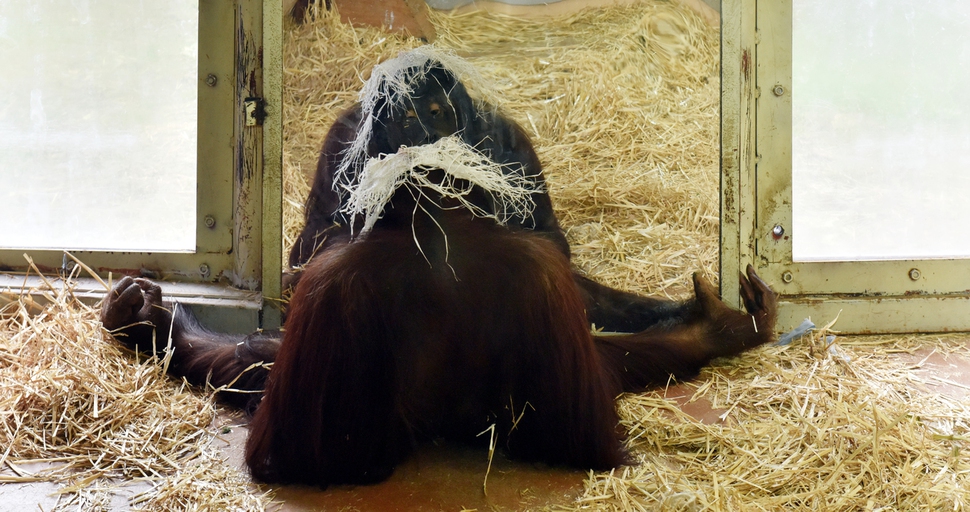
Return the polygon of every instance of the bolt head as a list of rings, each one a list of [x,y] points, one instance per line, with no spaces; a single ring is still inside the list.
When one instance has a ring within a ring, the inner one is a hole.
[[[772,235],[775,240],[779,239],[785,234],[785,230],[783,226],[779,224],[776,224],[772,229]]]

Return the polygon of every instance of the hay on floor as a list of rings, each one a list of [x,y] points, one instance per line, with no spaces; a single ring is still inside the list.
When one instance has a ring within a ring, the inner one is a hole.
[[[719,36],[716,29],[676,2],[655,0],[550,18],[525,20],[485,13],[432,15],[440,45],[472,61],[491,84],[491,101],[529,132],[540,156],[557,213],[573,247],[574,263],[593,277],[614,286],[648,294],[685,295],[695,269],[716,280],[718,220]],[[708,369],[689,386],[692,400],[706,400],[725,412],[716,424],[706,424],[686,414],[662,391],[624,397],[618,404],[638,465],[602,474],[591,474],[582,498],[558,507],[565,510],[807,510],[962,509],[968,502],[967,402],[921,391],[919,367],[893,354],[929,347],[948,352],[967,352],[960,337],[839,338],[834,347],[825,347],[827,332],[818,332],[788,346],[765,348]],[[302,184],[311,173],[327,128],[341,110],[350,106],[373,64],[422,43],[367,28],[350,28],[324,12],[311,24],[290,29],[285,50],[287,178]]]
[[[715,409],[723,411],[716,423],[704,423],[682,412],[673,398],[664,396],[664,390],[626,397],[620,401],[621,422],[629,430],[638,465],[606,474],[590,475],[584,495],[569,509],[590,510],[963,510],[970,502],[970,461],[966,453],[970,432],[970,402],[929,390],[920,359],[913,363],[897,354],[934,351],[967,357],[966,336],[870,337],[837,338],[833,346],[821,331],[789,345],[767,347],[704,371],[698,380],[687,385],[689,401],[708,400]]]
[[[88,510],[107,505],[112,494],[131,481],[147,482],[151,487],[135,496],[132,504],[138,510],[264,510],[270,499],[250,482],[249,476],[227,466],[217,452],[218,443],[211,429],[215,412],[211,396],[203,396],[165,376],[158,361],[136,361],[103,331],[97,311],[77,300],[69,286],[42,290],[51,304],[41,308],[28,298],[8,302],[0,316],[0,470],[0,483],[53,482],[60,485],[57,510]]]
[[[575,263],[601,281],[640,292],[680,295],[688,289],[690,272],[699,269],[714,278],[717,253],[718,36],[715,30],[677,3],[654,0],[627,6],[583,12],[559,18],[527,21],[489,14],[434,14],[440,44],[470,59],[497,87],[496,103],[531,134],[548,175],[550,192],[573,247]],[[567,510],[960,510],[968,504],[968,403],[925,390],[920,358],[900,358],[899,353],[933,350],[955,357],[969,357],[962,337],[837,338],[832,346],[825,331],[781,347],[768,347],[713,366],[685,388],[690,400],[706,400],[724,413],[715,423],[704,423],[688,415],[663,390],[625,397],[618,403],[637,465],[589,476],[583,496],[561,506]],[[153,489],[136,498],[135,506],[152,510],[193,509],[260,510],[267,502],[244,476],[218,462],[213,447],[211,402],[161,374],[157,364],[137,364],[113,342],[105,340],[94,310],[51,288],[52,306],[42,307],[18,297],[0,297],[0,482],[51,480],[65,486],[63,508],[96,508],[117,479],[149,479]],[[326,130],[342,109],[351,105],[372,64],[422,43],[376,30],[347,26],[323,13],[306,26],[288,28],[285,61],[285,216],[288,245],[300,230],[302,205]],[[30,461],[45,461],[54,467],[37,475],[22,469]]]

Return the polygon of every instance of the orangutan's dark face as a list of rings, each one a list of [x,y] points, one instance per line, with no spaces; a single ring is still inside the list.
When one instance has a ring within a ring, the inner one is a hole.
[[[459,86],[451,74],[438,68],[432,68],[421,78],[421,83],[415,87],[410,97],[405,99],[405,104],[393,110],[389,119],[381,119],[386,131],[387,142],[393,152],[401,146],[414,146],[434,143],[440,139],[458,133],[460,129],[460,109],[470,101],[461,101],[468,98],[463,86]]]

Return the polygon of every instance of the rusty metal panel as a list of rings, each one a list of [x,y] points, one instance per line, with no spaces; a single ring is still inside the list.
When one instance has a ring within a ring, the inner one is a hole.
[[[815,297],[810,296],[787,298],[781,301],[777,326],[780,331],[789,331],[807,318],[811,318],[819,326],[837,319],[832,329],[845,333],[879,334],[913,332],[970,332],[970,296],[964,295],[870,298],[866,299],[828,295]]]
[[[721,204],[720,286],[722,299],[737,307],[741,306],[738,280],[723,276],[737,276],[748,262],[752,262],[755,254],[754,247],[750,242],[755,218],[754,173],[754,130],[755,84],[753,67],[755,46],[755,0],[724,0],[722,4],[721,31]]]
[[[937,295],[965,295],[970,293],[970,262],[963,260],[899,260],[895,261],[803,262],[782,262],[769,266],[763,277],[779,291],[789,295],[846,295],[879,297],[896,296],[911,297]]]
[[[808,262],[793,262],[792,239],[799,234],[792,232],[792,95],[799,92],[792,90],[792,1],[725,0],[722,5],[722,228],[721,242],[722,296],[727,302],[738,305],[737,285],[733,277],[746,262],[753,260],[760,275],[781,295],[778,329],[788,330],[808,317],[821,324],[839,318],[835,328],[843,332],[867,333],[970,331],[970,260],[960,259]]]
[[[280,300],[281,296],[282,242],[282,98],[283,65],[282,52],[283,43],[282,8],[280,0],[263,0],[263,95],[266,115],[263,125],[262,235],[262,294],[265,299],[262,314],[262,328],[267,329],[278,328],[281,324]]]
[[[230,22],[234,8],[233,1],[202,0],[200,4],[200,34],[199,75],[200,79],[199,102],[198,197],[197,253],[210,255],[208,265],[213,277],[231,270],[233,237],[231,180],[233,160],[232,154],[234,97],[233,28]],[[213,263],[215,255],[219,255],[218,261]]]
[[[757,140],[756,175],[758,204],[755,242],[760,261],[772,263],[791,261],[792,256],[790,239],[791,226],[791,101],[792,67],[791,44],[791,1],[760,2],[756,3],[758,40],[755,54],[757,90],[756,126]]]
[[[262,205],[261,189],[263,165],[261,114],[256,110],[246,108],[247,101],[259,103],[263,95],[262,70],[262,4],[254,0],[240,0],[236,12],[235,86],[236,90],[234,130],[236,135],[234,142],[235,155],[233,181],[234,201],[232,210],[234,214],[234,271],[231,277],[232,284],[239,288],[255,290],[260,286],[262,258],[262,227],[261,223]]]

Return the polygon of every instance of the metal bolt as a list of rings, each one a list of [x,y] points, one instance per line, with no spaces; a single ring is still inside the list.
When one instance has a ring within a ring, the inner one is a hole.
[[[208,74],[206,78],[206,84],[211,87],[214,87],[217,83],[218,80],[216,75],[212,74]]]
[[[784,95],[785,91],[785,89],[781,84],[777,84],[773,87],[772,91],[775,96],[780,96]]]
[[[209,277],[211,271],[209,266],[204,263],[199,266],[199,271],[203,279],[205,279]]]
[[[909,270],[908,275],[911,280],[916,281],[920,279],[921,275],[921,273],[919,269],[915,268]]]
[[[785,234],[785,230],[783,226],[779,224],[776,224],[772,229],[772,235],[775,240],[779,239]]]
[[[784,283],[791,283],[793,280],[793,274],[789,271],[785,271],[782,275],[782,279]]]
[[[216,222],[213,216],[209,215],[206,215],[204,219],[204,223],[206,227],[210,229],[214,227]]]

